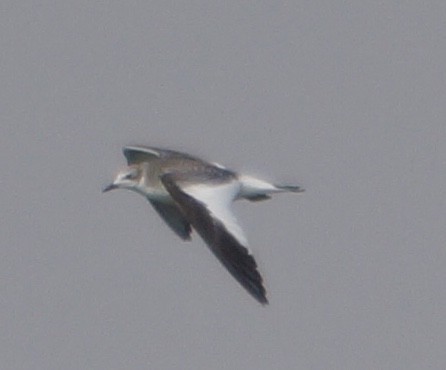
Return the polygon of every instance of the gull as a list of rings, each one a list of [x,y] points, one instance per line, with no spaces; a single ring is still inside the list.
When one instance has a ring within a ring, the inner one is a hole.
[[[262,201],[270,198],[271,194],[287,192],[299,193],[303,191],[302,187],[290,185],[276,185],[250,176],[239,174],[215,163],[211,163],[185,153],[171,150],[137,145],[138,146],[124,146],[123,151],[128,166],[119,172],[111,184],[103,188],[103,193],[115,189],[125,189],[133,191],[146,197],[158,214],[175,233],[183,240],[191,240],[192,228],[199,234],[212,252],[235,279],[258,301],[264,305],[268,303],[262,277],[258,271],[256,262],[249,248],[247,239],[230,208],[233,201],[241,199],[252,201]]]

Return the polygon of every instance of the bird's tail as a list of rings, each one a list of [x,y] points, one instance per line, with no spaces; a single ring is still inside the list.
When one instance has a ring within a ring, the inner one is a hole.
[[[288,192],[293,192],[298,193],[303,192],[306,190],[301,187],[302,186],[292,185],[275,185],[276,188],[283,191]]]
[[[275,185],[259,179],[249,176],[244,175],[239,177],[242,184],[242,187],[238,198],[243,198],[254,201],[263,200],[269,199],[271,194],[285,192],[291,192],[298,193],[304,191],[300,186],[286,185]]]

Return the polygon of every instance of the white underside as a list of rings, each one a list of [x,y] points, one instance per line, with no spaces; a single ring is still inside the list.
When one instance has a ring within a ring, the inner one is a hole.
[[[186,193],[204,204],[209,211],[212,217],[218,220],[223,224],[227,231],[237,239],[239,243],[246,247],[248,246],[248,242],[244,233],[231,210],[231,204],[237,197],[240,191],[241,186],[238,181],[233,181],[228,183],[213,185],[204,184],[192,185],[187,187],[182,190]]]
[[[155,187],[150,187],[145,184],[145,182],[141,181],[134,189],[135,191],[144,196],[149,198],[150,199],[161,201],[169,201],[167,200],[173,201],[170,195],[164,187],[165,186]]]

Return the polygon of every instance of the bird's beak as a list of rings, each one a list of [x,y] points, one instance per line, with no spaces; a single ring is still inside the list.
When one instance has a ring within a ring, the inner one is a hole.
[[[103,194],[104,193],[117,188],[118,186],[113,183],[111,184],[110,184],[106,186],[102,189]]]

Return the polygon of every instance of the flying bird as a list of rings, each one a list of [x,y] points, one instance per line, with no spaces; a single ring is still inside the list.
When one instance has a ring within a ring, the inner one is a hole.
[[[268,303],[262,277],[258,271],[256,262],[249,249],[247,239],[231,210],[231,203],[236,200],[243,199],[258,201],[269,199],[273,193],[291,192],[298,193],[304,191],[300,186],[275,185],[253,177],[236,173],[218,164],[210,163],[190,155],[171,150],[142,146],[127,146],[122,149],[128,166],[118,173],[114,181],[103,189],[103,193],[115,189],[126,189],[134,191],[146,197],[153,207],[170,228],[183,240],[190,240],[192,228],[200,235],[213,253],[236,280],[257,300],[262,304]]]

